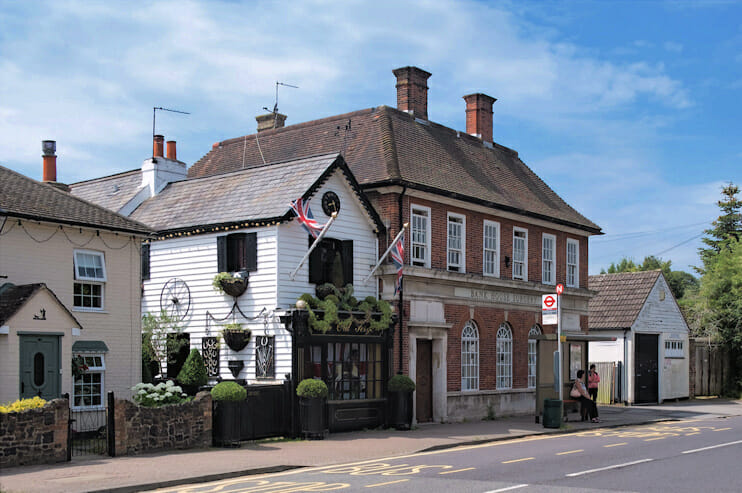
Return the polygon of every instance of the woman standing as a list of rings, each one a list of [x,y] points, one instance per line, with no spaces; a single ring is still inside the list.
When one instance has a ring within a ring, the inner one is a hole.
[[[578,399],[583,407],[587,410],[591,422],[596,423],[600,422],[596,403],[592,400],[591,400],[586,388],[585,384],[582,380],[585,374],[584,370],[578,370],[572,391],[571,391],[570,395]],[[580,397],[577,397],[578,393]]]
[[[593,402],[597,403],[598,388],[599,386],[600,378],[596,371],[595,372],[596,366],[595,364],[591,364],[589,368],[588,377],[588,382],[587,389],[588,387],[588,392]]]

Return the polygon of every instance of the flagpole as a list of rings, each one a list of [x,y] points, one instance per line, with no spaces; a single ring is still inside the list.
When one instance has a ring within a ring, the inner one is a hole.
[[[373,274],[378,268],[390,252],[401,236],[408,227],[410,223],[405,223],[402,229],[396,236],[388,248],[376,264],[371,270],[367,277],[363,281],[364,284],[367,283],[370,278]]]
[[[337,216],[337,212],[333,212],[330,218],[322,230],[308,250],[294,271],[290,274],[289,278],[293,281],[298,271],[318,244],[321,239],[322,239]]]

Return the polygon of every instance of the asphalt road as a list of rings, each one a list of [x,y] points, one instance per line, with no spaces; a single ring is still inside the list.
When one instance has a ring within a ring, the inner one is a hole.
[[[654,492],[742,491],[742,416],[724,418],[709,418],[633,427],[599,428],[572,434],[539,436],[334,466],[302,469],[277,474],[243,477],[211,483],[156,490],[162,492],[200,492],[282,493],[306,491],[358,491],[447,492],[566,492],[613,491]]]

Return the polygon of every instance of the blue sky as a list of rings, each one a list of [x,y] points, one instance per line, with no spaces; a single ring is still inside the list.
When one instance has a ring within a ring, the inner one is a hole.
[[[190,165],[206,153],[214,142],[255,132],[255,116],[274,104],[276,80],[297,86],[279,91],[279,108],[291,124],[373,106],[397,104],[392,69],[413,64],[430,72],[429,119],[462,131],[465,127],[463,95],[481,91],[494,97],[494,140],[518,151],[522,159],[571,205],[603,228],[605,235],[590,239],[590,273],[595,273],[626,256],[640,262],[646,255],[658,255],[683,271],[698,263],[699,234],[717,217],[721,186],[741,182],[742,1],[507,2],[437,1],[311,2],[166,1],[156,2],[0,1],[0,164],[39,180],[41,176],[41,139],[57,140],[58,180],[69,183],[137,168],[151,153],[152,107],[159,106],[191,112],[189,116],[158,112],[157,131],[178,142],[178,157]]]

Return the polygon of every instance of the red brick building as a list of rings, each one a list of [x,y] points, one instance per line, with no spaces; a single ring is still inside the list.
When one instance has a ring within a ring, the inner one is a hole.
[[[397,81],[397,108],[382,106],[285,127],[283,114],[259,117],[259,133],[219,142],[187,172],[190,179],[312,155],[340,151],[387,226],[387,234],[378,247],[382,253],[404,224],[410,223],[405,239],[406,260],[402,294],[394,296],[395,270],[391,264],[381,267],[379,280],[382,297],[402,305],[401,329],[394,336],[393,368],[409,374],[417,383],[415,415],[418,422],[483,418],[490,409],[499,415],[534,411],[535,347],[528,336],[556,330],[553,326],[541,327],[541,294],[553,293],[557,282],[566,286],[563,298],[563,331],[588,331],[588,237],[601,232],[599,227],[569,206],[519,159],[517,152],[493,142],[493,98],[483,94],[465,95],[467,128],[464,133],[427,120],[427,80],[430,74],[413,66],[394,70]]]

